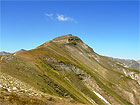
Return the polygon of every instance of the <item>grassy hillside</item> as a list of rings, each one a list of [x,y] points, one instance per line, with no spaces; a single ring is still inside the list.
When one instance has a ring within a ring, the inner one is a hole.
[[[1,79],[0,83],[1,85],[1,92],[7,91],[7,94],[16,93],[20,93],[14,96],[20,97],[23,95],[32,99],[34,95],[28,95],[31,93],[42,94],[41,99],[40,96],[35,100],[40,100],[42,103],[37,104],[42,104],[44,102],[51,102],[56,104],[60,103],[62,104],[66,103],[73,104],[89,104],[89,105],[93,104],[104,105],[108,104],[119,105],[119,104],[124,105],[132,105],[132,104],[136,105],[140,104],[140,98],[139,100],[140,92],[140,71],[124,67],[117,62],[106,57],[100,55],[96,53],[89,47],[84,43],[83,43],[81,39],[75,36],[69,35],[65,35],[67,36],[62,36],[45,43],[38,47],[34,49],[27,51],[18,52],[13,54],[5,55],[0,55],[0,73],[6,74],[5,78],[9,76],[27,84],[35,90],[28,93],[25,91],[27,87],[21,85],[17,86],[16,83],[12,83],[5,87],[4,79]],[[17,91],[13,90],[13,86],[17,88]],[[48,98],[49,96],[49,100],[44,100]],[[8,90],[10,86],[10,92]],[[22,90],[24,92],[18,92]],[[33,103],[28,102],[32,105]],[[5,96],[5,94],[2,95]]]

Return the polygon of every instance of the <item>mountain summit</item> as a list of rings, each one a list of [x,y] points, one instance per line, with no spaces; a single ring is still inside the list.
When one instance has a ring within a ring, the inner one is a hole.
[[[67,34],[69,35],[65,35],[55,38],[52,40],[45,43],[38,47],[41,47],[46,45],[50,42],[56,42],[62,44],[66,44],[70,43],[75,44],[79,42],[82,42],[82,40],[76,36],[71,35],[73,34]]]
[[[123,65],[118,60],[112,59],[108,57],[102,56],[93,51],[94,50],[84,43],[81,39],[76,36],[70,34],[55,38],[45,43],[34,49],[26,51],[19,52],[15,54],[1,55],[0,56],[0,100],[2,100],[0,104],[7,104],[11,103],[22,104],[35,104],[46,105],[44,104],[53,105],[66,105],[64,104],[73,105],[80,105],[84,104],[91,105],[104,105],[108,104],[119,105],[140,105],[140,98],[139,100],[140,93],[140,72],[136,69],[130,68]]]

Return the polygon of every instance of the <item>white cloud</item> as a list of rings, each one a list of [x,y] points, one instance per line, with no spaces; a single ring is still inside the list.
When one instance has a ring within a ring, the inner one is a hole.
[[[63,16],[65,15],[60,15],[58,14],[56,18],[60,21],[73,21],[73,19],[69,17]]]
[[[44,15],[53,20],[57,19],[59,21],[72,21],[76,23],[78,22],[73,19],[74,18],[64,16],[63,14],[57,14],[49,13],[45,13]]]
[[[50,17],[54,16],[53,15],[53,13],[46,13],[43,15]]]

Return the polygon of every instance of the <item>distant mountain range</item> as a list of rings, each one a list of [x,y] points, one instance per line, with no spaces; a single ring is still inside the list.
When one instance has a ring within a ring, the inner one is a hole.
[[[2,51],[1,50],[0,55],[11,54],[9,52]]]
[[[10,54],[0,55],[0,104],[7,105],[11,104],[24,105],[85,105],[140,105],[140,76],[139,65],[137,61],[131,60],[118,59],[99,55],[91,48],[82,41],[79,37],[70,34],[55,38],[37,47],[37,48],[25,51],[20,51]]]
[[[2,51],[1,50],[0,55],[11,54],[11,53],[4,51]],[[15,53],[25,51],[27,50],[22,49],[20,50],[15,52]]]
[[[116,61],[118,61],[122,66],[130,68],[136,69],[140,71],[140,63],[138,59],[138,61],[127,59],[123,59],[115,58],[111,58],[114,59]]]

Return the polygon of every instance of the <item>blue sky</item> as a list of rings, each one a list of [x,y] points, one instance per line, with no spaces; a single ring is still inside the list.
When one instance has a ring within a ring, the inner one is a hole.
[[[0,51],[14,52],[22,48],[27,50],[32,49],[47,41],[52,39],[58,36],[68,34],[72,34],[78,36],[96,52],[102,55],[122,58],[133,59],[140,59],[140,52],[139,29],[139,1],[18,1],[2,1],[1,4],[1,42]]]

